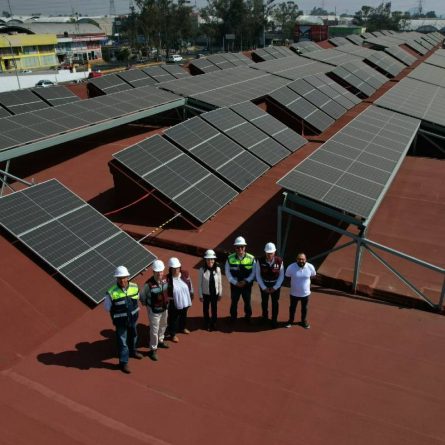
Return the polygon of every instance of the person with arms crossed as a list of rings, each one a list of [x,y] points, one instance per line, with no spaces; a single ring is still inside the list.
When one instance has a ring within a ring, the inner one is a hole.
[[[256,280],[259,284],[261,295],[262,317],[264,322],[268,322],[268,313],[269,295],[272,303],[272,328],[278,327],[277,318],[278,320],[279,305],[280,289],[284,279],[284,270],[283,261],[280,257],[276,255],[276,248],[274,243],[268,242],[264,249],[265,255],[257,260],[256,265]]]
[[[118,266],[115,271],[116,284],[109,288],[105,296],[104,305],[105,309],[110,313],[115,328],[119,357],[119,367],[121,371],[128,374],[130,371],[128,364],[129,356],[138,359],[143,359],[142,354],[136,350],[137,338],[137,323],[139,308],[138,306],[139,294],[138,284],[129,281],[130,274],[125,266]]]
[[[295,315],[298,303],[301,302],[301,326],[308,330],[311,327],[307,319],[307,315],[310,293],[311,278],[315,276],[316,272],[314,266],[307,262],[306,255],[302,253],[298,253],[296,261],[288,266],[285,273],[285,277],[290,277],[291,281],[289,314],[289,319],[285,328],[290,328],[294,322]]]
[[[242,296],[244,303],[245,320],[250,323],[252,313],[251,302],[251,295],[252,285],[255,278],[255,260],[254,256],[246,252],[246,248],[247,244],[245,240],[242,236],[238,236],[234,241],[235,253],[230,254],[227,259],[225,266],[225,274],[230,283],[231,297],[231,304],[230,311],[231,321],[235,321],[237,317],[237,307],[240,296]]]
[[[157,259],[152,263],[153,276],[146,282],[140,297],[142,304],[147,307],[150,329],[150,335],[149,344],[150,350],[148,354],[149,358],[154,361],[158,361],[157,350],[159,348],[166,349],[170,347],[164,341],[165,330],[167,326],[168,306],[169,299],[168,294],[168,282],[164,275],[165,266],[161,260]]]

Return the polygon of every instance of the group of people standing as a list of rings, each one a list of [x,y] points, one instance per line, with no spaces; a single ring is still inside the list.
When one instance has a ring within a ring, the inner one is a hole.
[[[145,284],[143,289],[140,293],[137,284],[129,281],[130,274],[125,266],[119,266],[115,272],[116,283],[109,288],[105,296],[105,309],[109,311],[115,328],[119,354],[119,368],[126,373],[130,372],[128,364],[129,358],[143,359],[142,354],[136,350],[137,339],[138,299],[147,309],[150,329],[149,350],[148,356],[154,361],[158,360],[157,350],[170,348],[164,339],[168,338],[173,342],[179,342],[178,333],[191,334],[187,327],[187,313],[192,304],[194,291],[189,272],[181,268],[180,259],[173,257],[168,260],[166,274],[164,262],[156,259],[152,265],[153,274]],[[243,300],[245,321],[250,324],[252,315],[251,296],[254,281],[258,282],[261,294],[262,321],[267,324],[270,320],[272,328],[278,328],[279,297],[285,276],[290,278],[290,295],[289,318],[285,328],[290,328],[294,323],[297,306],[301,301],[301,326],[308,330],[310,326],[307,318],[311,279],[316,273],[314,266],[306,261],[305,253],[298,253],[296,260],[285,269],[283,261],[277,254],[275,244],[269,241],[264,247],[264,255],[257,259],[246,251],[247,243],[241,235],[234,240],[235,252],[229,255],[225,264],[225,274],[230,284],[230,320],[233,324],[238,316],[238,304],[241,297]],[[202,265],[199,270],[199,298],[203,305],[203,314],[205,329],[211,331],[216,329],[218,317],[218,304],[222,296],[222,271],[216,260],[216,253],[210,249],[205,252]],[[272,314],[269,320],[269,299],[271,300]]]

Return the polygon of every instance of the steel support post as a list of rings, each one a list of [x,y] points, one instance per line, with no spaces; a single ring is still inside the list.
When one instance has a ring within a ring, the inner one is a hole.
[[[444,276],[444,280],[440,297],[438,305],[438,309],[441,310],[442,310],[443,305],[445,296],[445,278]]]
[[[5,171],[4,171],[2,183],[0,191],[0,197],[3,196],[5,186],[7,185],[7,181],[9,169],[10,164],[10,160],[9,158],[6,162]]]
[[[362,239],[362,235],[360,234],[356,241],[357,245],[356,250],[355,260],[354,271],[352,287],[353,292],[355,293],[357,292],[358,282],[360,272],[362,256],[363,252]]]

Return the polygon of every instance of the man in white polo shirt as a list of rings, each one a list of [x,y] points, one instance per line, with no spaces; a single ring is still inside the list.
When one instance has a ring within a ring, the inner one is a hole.
[[[284,275],[291,278],[290,298],[289,319],[286,325],[286,328],[290,328],[294,322],[295,315],[297,307],[299,301],[301,301],[301,324],[305,329],[309,329],[310,325],[307,320],[307,313],[310,293],[311,277],[315,276],[316,272],[314,266],[307,262],[306,255],[303,253],[298,253],[296,261],[288,266]]]

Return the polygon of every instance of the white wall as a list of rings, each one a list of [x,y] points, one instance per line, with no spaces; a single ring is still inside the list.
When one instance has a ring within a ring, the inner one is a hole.
[[[27,88],[34,87],[39,80],[50,80],[55,83],[87,79],[89,72],[84,72],[72,73],[68,70],[60,70],[52,73],[30,74],[18,74],[20,86],[19,86],[16,74],[0,75],[0,92],[10,91],[19,89],[21,86],[22,89]]]

